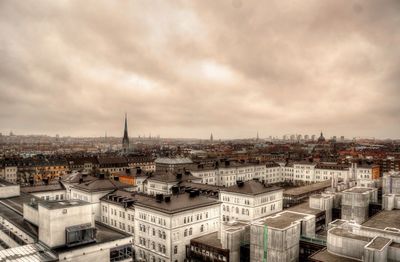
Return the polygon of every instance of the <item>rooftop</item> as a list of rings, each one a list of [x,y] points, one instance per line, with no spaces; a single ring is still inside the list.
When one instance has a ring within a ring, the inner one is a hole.
[[[101,223],[97,222],[95,223],[96,231],[96,242],[91,243],[83,245],[72,247],[66,247],[66,246],[53,249],[53,251],[57,253],[61,253],[70,251],[84,247],[87,247],[100,244],[117,240],[129,237],[133,238],[132,236],[124,232],[115,229]]]
[[[400,229],[400,210],[395,210],[387,211],[385,210],[378,213],[362,224],[363,226],[375,228],[379,229],[383,229],[387,228],[387,227]]]
[[[378,236],[376,237],[365,247],[373,249],[380,250],[388,244],[390,244],[392,240],[390,239]]]
[[[31,244],[5,249],[0,251],[0,261],[22,261],[37,262],[44,261],[49,262],[54,261],[58,261],[58,257],[53,254],[49,249],[38,243]]]
[[[20,213],[10,208],[3,203],[2,202],[4,201],[1,201],[0,206],[0,216],[2,217],[11,223],[18,228],[22,230],[32,237],[36,239],[37,239],[38,233],[38,227],[32,224],[23,218],[22,213]]]
[[[50,210],[57,209],[61,209],[71,207],[79,206],[90,205],[90,203],[85,201],[79,200],[63,200],[59,201],[43,201],[38,204],[48,209],[52,209]]]
[[[160,157],[162,158],[157,158],[155,161],[155,163],[162,164],[191,164],[194,162],[189,158],[166,158]]]
[[[187,193],[182,193],[184,194],[173,195],[168,203],[164,200],[160,202],[157,202],[156,198],[148,196],[142,195],[136,195],[137,201],[134,205],[138,207],[147,208],[170,214],[191,210],[197,208],[214,205],[218,204],[220,202],[215,199],[202,196],[196,196],[192,197]]]
[[[327,250],[328,249],[323,249],[319,251],[310,256],[309,258],[311,261],[322,262],[359,262],[359,260],[343,257],[329,253]]]
[[[229,187],[223,188],[220,189],[221,192],[229,192],[242,194],[251,195],[255,195],[267,193],[275,191],[277,191],[284,190],[280,187],[276,186],[266,186],[260,182],[255,180],[250,180],[248,181],[240,183],[242,184],[237,184]]]
[[[3,179],[0,179],[0,187],[12,186],[16,186],[16,184],[11,183]]]
[[[207,191],[218,191],[223,187],[219,186],[206,184],[201,183],[197,183],[184,181],[185,182],[180,183],[179,185],[182,187],[196,189]]]
[[[63,176],[62,181],[68,183],[79,183],[79,182],[82,177],[83,182],[88,182],[96,179],[96,177],[85,174],[83,174],[79,172],[73,172],[75,173],[66,174]]]
[[[65,187],[59,182],[57,182],[57,183],[45,185],[38,185],[21,187],[20,190],[21,192],[28,193],[32,193],[45,192],[52,191],[65,190]]]
[[[376,190],[377,189],[369,188],[354,187],[343,191],[343,193],[355,193],[360,194]]]
[[[310,208],[309,205],[309,201],[302,203],[298,205],[296,205],[285,210],[296,212],[305,214],[316,215],[316,216],[322,213],[324,213],[326,212],[321,210]]]
[[[305,218],[307,215],[305,215],[289,211],[285,211],[275,215],[269,216],[265,218],[261,219],[256,222],[258,224],[265,225],[272,228],[280,229],[284,229],[292,225],[296,222],[301,220]]]
[[[349,230],[342,228],[338,227],[334,227],[328,231],[328,235],[330,233],[334,235],[341,236],[347,238],[355,239],[358,240],[368,242],[369,242],[373,239],[370,237],[368,237],[356,234],[351,233]]]
[[[22,214],[23,210],[23,204],[26,203],[30,203],[33,199],[36,204],[40,202],[44,202],[45,200],[42,199],[34,196],[33,195],[21,192],[20,196],[13,197],[5,199],[2,199],[0,202],[7,206],[8,206],[13,209]]]
[[[331,186],[331,182],[330,180],[326,180],[326,181],[321,182],[308,185],[299,187],[291,188],[284,191],[284,195],[287,195],[298,196],[311,193],[322,190]]]
[[[96,178],[95,179],[88,182],[75,185],[74,188],[85,191],[92,192],[112,190],[126,188],[130,187],[130,185],[124,184],[118,181],[108,179]]]
[[[184,174],[182,173],[184,172],[180,173],[180,179],[178,173],[164,172],[158,172],[160,173],[156,173],[148,177],[148,181],[154,180],[157,181],[167,183],[177,182],[182,181],[201,180],[201,178],[196,177],[192,175],[189,173]]]
[[[195,238],[191,239],[191,242],[195,242],[210,246],[222,249],[222,244],[220,240],[218,238],[218,232],[214,232],[212,233]]]

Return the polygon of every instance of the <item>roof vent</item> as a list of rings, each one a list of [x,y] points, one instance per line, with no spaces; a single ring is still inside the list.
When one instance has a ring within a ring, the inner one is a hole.
[[[243,187],[244,186],[244,182],[240,180],[237,181],[237,186],[239,187]]]
[[[163,194],[156,194],[156,202],[161,203],[163,199]]]
[[[192,198],[196,197],[197,193],[195,190],[191,190],[189,194],[191,195],[188,195]]]
[[[166,203],[170,202],[171,198],[170,196],[166,196],[165,198],[165,202],[168,202]]]

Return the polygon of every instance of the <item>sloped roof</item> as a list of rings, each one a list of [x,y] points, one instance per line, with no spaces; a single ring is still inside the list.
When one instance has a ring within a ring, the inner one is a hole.
[[[243,182],[243,186],[238,186],[237,184],[229,187],[223,188],[220,189],[221,192],[230,192],[249,195],[256,195],[270,192],[280,190],[284,190],[280,187],[276,186],[265,186],[260,182],[255,180],[251,180],[249,181]]]
[[[85,191],[91,192],[102,191],[119,189],[131,187],[131,186],[120,182],[108,179],[95,178],[94,180],[88,182],[75,185],[74,188]]]

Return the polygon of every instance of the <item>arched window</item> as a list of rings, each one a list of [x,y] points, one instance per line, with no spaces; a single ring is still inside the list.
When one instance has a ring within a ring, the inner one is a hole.
[[[164,231],[162,234],[162,238],[165,239],[166,239],[166,233]]]
[[[200,230],[200,232],[203,232],[204,230],[204,225],[201,225]]]
[[[192,228],[190,228],[189,231],[189,235],[192,235]]]
[[[155,250],[155,242],[153,240],[152,245],[152,249]]]
[[[188,236],[187,235],[187,229],[185,229],[184,233],[184,237]]]
[[[226,207],[228,212],[229,212],[229,206]]]

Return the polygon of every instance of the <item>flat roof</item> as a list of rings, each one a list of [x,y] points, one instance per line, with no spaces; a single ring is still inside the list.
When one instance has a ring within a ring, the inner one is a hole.
[[[283,211],[283,212],[273,215],[267,217],[259,220],[255,223],[265,225],[272,228],[280,229],[284,229],[292,225],[296,222],[299,221],[307,216],[308,215],[302,214],[301,214],[289,211]]]
[[[299,187],[291,188],[284,191],[284,195],[290,195],[297,196],[310,193],[317,191],[322,190],[331,186],[331,182],[330,180],[326,180],[326,181],[321,182],[308,185]]]
[[[311,255],[309,258],[311,261],[326,262],[359,262],[359,260],[351,259],[352,258],[343,257],[333,254],[329,253],[326,248],[325,248]]]
[[[38,262],[45,261],[47,262],[58,261],[58,257],[54,254],[46,247],[38,243],[33,243],[35,244],[31,244],[5,249],[0,251],[0,261],[23,261]]]
[[[18,196],[12,197],[5,199],[1,199],[0,203],[1,202],[15,210],[22,214],[23,210],[23,204],[26,203],[30,203],[32,199],[33,199],[36,204],[42,202],[46,201],[42,199],[34,196],[33,195],[21,192],[22,193]]]
[[[357,194],[368,192],[374,191],[377,189],[369,188],[358,187],[354,187],[343,191],[343,193],[359,193]]]
[[[2,203],[0,203],[0,216],[4,217],[6,220],[14,225],[18,228],[37,240],[38,234],[38,228],[37,226],[32,224],[23,218],[22,213],[18,213],[17,211],[11,209]]]
[[[290,211],[292,211],[307,214],[314,215],[316,216],[322,213],[325,213],[325,211],[311,208],[309,206],[309,201],[302,203],[291,207],[285,210]]]
[[[334,227],[327,232],[335,235],[358,240],[368,242],[369,242],[373,239],[370,237],[363,236],[355,234],[354,234],[345,229],[338,227]]]
[[[383,210],[370,218],[370,219],[363,223],[362,226],[370,227],[372,228],[383,229],[387,228],[387,227],[400,229],[400,210],[390,210],[392,211]]]
[[[373,249],[380,250],[385,246],[391,242],[392,240],[390,239],[378,236],[376,237],[365,247]]]
[[[96,242],[86,244],[72,247],[69,247],[65,246],[53,249],[52,250],[57,253],[62,253],[75,250],[76,249],[78,249],[100,244],[117,240],[122,239],[129,237],[133,238],[133,236],[129,234],[119,230],[110,227],[106,225],[99,222],[95,222],[96,232]]]
[[[13,186],[18,186],[18,185],[7,181],[3,179],[0,179],[0,187]]]
[[[195,238],[191,239],[191,242],[194,242],[218,248],[222,249],[223,248],[220,239],[218,239],[218,232],[214,232],[212,233]]]
[[[62,184],[62,183],[59,182],[57,183],[47,185],[43,185],[25,186],[20,188],[20,191],[26,193],[36,193],[43,192],[56,191],[65,190],[65,188]]]
[[[91,203],[81,200],[77,200],[73,199],[75,200],[68,200],[50,201],[43,201],[38,204],[48,209],[61,209],[71,207],[79,206],[90,205]]]

